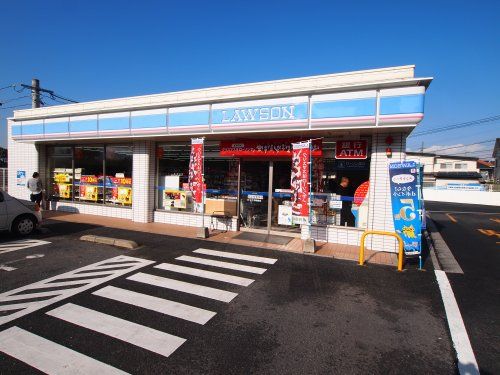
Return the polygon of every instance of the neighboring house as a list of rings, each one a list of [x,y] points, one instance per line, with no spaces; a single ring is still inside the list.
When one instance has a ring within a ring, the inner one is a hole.
[[[477,165],[477,167],[484,180],[487,182],[492,181],[494,177],[495,163],[490,161],[482,160],[478,160]]]
[[[496,138],[495,146],[494,147],[492,157],[495,158],[495,162],[494,179],[496,183],[500,182],[500,138]]]
[[[474,157],[470,157],[447,155],[439,155],[432,153],[407,152],[406,155],[407,160],[417,161],[424,166],[424,187],[433,187],[447,189],[480,189],[480,182],[484,182],[477,166],[478,158]]]

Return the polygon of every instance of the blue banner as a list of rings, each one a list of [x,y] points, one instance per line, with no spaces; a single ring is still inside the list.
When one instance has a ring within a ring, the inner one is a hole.
[[[416,162],[408,161],[409,162],[391,163],[389,166],[390,184],[392,207],[393,216],[395,231],[403,238],[405,254],[421,254],[421,238],[422,222],[421,195],[420,191],[421,187],[419,172],[419,166]]]

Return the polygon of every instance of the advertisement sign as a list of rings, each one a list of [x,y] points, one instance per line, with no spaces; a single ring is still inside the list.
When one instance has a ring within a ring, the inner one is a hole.
[[[203,213],[203,154],[204,138],[193,138],[191,145],[190,161],[189,166],[189,174],[188,178],[189,190],[192,192],[193,200],[195,204],[195,212]]]
[[[16,176],[17,178],[17,186],[26,186],[26,171],[22,170],[17,170]]]
[[[336,146],[335,159],[367,159],[367,140],[342,140],[337,142],[336,141]]]
[[[292,198],[291,196],[292,206],[293,222],[303,224],[308,222],[309,216],[309,195],[310,187],[309,183],[310,177],[310,161],[311,157],[310,146],[310,141],[292,143],[293,148],[291,178],[291,182]]]
[[[187,206],[187,196],[186,192],[179,190],[164,190],[163,195],[163,203],[164,207],[168,209],[168,207],[173,208],[186,208]]]
[[[411,161],[406,162],[394,163],[389,164],[390,185],[392,208],[395,231],[402,237],[404,244],[404,250],[406,254],[421,254],[421,218],[420,195],[418,190],[420,187],[418,171],[419,167],[416,162]]]
[[[129,187],[114,187],[112,191],[112,197],[113,201],[117,202],[124,205],[131,205],[132,203],[132,189]]]
[[[288,205],[279,205],[278,208],[278,224],[281,225],[291,226],[292,224],[292,207]]]
[[[80,199],[83,200],[93,201],[97,201],[98,197],[98,188],[97,186],[85,185],[81,185],[80,188]]]
[[[69,199],[71,198],[71,189],[72,185],[70,184],[59,183],[59,184],[55,185],[57,186],[58,194],[60,198]]]
[[[284,139],[272,139],[258,140],[256,139],[236,141],[220,141],[220,156],[259,157],[275,157],[279,156],[290,157],[292,156],[292,143],[301,141],[299,140],[301,139],[288,138]],[[312,144],[312,155],[315,157],[322,157],[322,139],[315,139]]]

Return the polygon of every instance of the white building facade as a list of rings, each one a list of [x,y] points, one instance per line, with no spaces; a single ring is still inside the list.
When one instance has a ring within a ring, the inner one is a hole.
[[[225,230],[237,230],[307,237],[309,228],[289,222],[291,158],[289,154],[291,142],[314,139],[312,234],[316,239],[335,243],[357,245],[364,230],[394,231],[389,186],[388,163],[405,160],[406,137],[423,118],[425,92],[433,78],[415,78],[413,66],[396,67],[142,96],[14,111],[13,118],[8,119],[9,194],[24,199],[29,195],[22,178],[38,170],[44,182],[50,209],[121,218],[139,222],[158,222],[190,226],[202,226]],[[205,215],[195,213],[187,183],[191,138],[204,136]],[[396,244],[392,238],[372,238],[367,245],[374,250],[396,251]],[[365,156],[340,160],[337,150],[342,147],[365,147]],[[338,188],[343,176],[349,178],[349,193],[341,198]],[[343,202],[349,202],[352,218],[347,224],[340,213]]]

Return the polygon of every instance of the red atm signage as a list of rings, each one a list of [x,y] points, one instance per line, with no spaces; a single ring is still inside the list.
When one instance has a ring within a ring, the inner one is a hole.
[[[336,142],[336,150],[335,159],[367,159],[367,140],[341,140]]]
[[[292,157],[292,143],[300,141],[300,139],[288,138],[286,139],[275,139],[257,140],[251,139],[235,141],[221,141],[220,146],[220,156],[255,157]],[[322,139],[318,139],[313,141],[313,157],[322,157]]]

